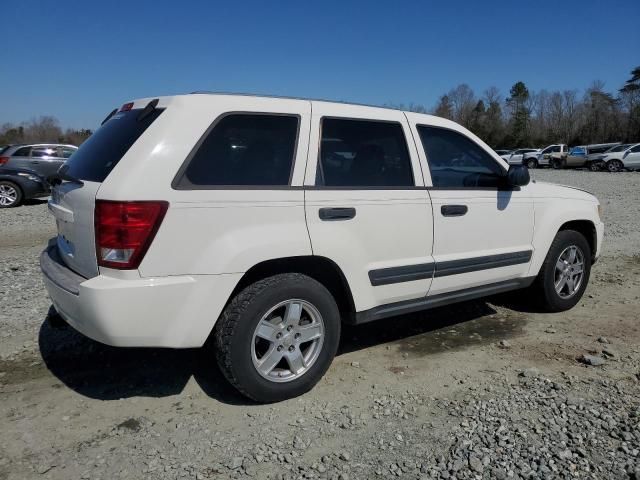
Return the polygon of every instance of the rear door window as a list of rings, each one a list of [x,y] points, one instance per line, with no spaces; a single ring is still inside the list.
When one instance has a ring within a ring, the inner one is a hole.
[[[112,170],[135,142],[158,117],[164,109],[155,109],[149,114],[139,118],[143,109],[133,109],[125,112],[118,112],[92,134],[79,148],[66,163],[67,167],[66,173],[81,180],[96,182],[103,182]]]
[[[17,149],[12,155],[12,156],[23,157],[30,157],[31,147],[24,147]]]
[[[383,187],[390,188],[415,186],[410,159],[404,134],[401,124],[393,122],[331,118],[323,118],[322,123],[322,135],[316,179],[316,185],[332,187]]]
[[[183,173],[178,173],[174,187],[178,189],[204,189],[229,186],[289,186],[295,155],[299,121],[299,117],[294,115],[251,113],[227,114],[216,121],[186,163]]]

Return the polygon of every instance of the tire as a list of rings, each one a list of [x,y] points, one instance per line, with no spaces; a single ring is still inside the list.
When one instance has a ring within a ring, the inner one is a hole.
[[[620,172],[624,169],[624,165],[621,161],[617,160],[612,160],[608,162],[607,162],[606,166],[608,171],[611,173],[615,173]]]
[[[547,312],[561,312],[572,308],[580,301],[588,284],[592,262],[590,246],[585,238],[581,233],[571,230],[563,230],[558,233],[553,241],[533,286],[538,296],[539,306]],[[564,256],[565,260],[569,258],[566,253],[571,248],[576,248],[582,258],[582,275],[577,286],[577,276],[573,278],[575,288],[573,293],[569,295],[570,291],[568,282],[563,285],[561,292],[556,291],[556,283],[559,279],[558,272],[558,265]]]
[[[588,166],[589,170],[593,172],[597,172],[601,170],[601,162],[597,161],[593,161],[595,162],[590,162]]]
[[[527,160],[526,164],[529,169],[534,169],[538,167],[538,163],[536,159],[535,159],[532,158]]]
[[[218,320],[214,330],[215,349],[218,364],[225,377],[240,393],[258,402],[267,403],[280,401],[298,396],[312,389],[325,373],[334,358],[339,344],[341,325],[340,314],[334,298],[322,284],[304,274],[288,273],[265,278],[247,287],[232,299]],[[317,329],[321,336],[305,343],[296,343],[299,336],[308,335]],[[289,355],[293,358],[305,359],[309,366],[298,362],[300,370],[294,371]],[[299,319],[287,321],[288,311],[293,312],[290,319]],[[305,331],[303,327],[317,326]],[[259,370],[260,361],[264,366]],[[268,366],[275,361],[274,367]],[[291,306],[298,303],[299,307]]]
[[[10,208],[19,206],[22,203],[23,197],[22,191],[19,186],[12,182],[4,180],[0,181],[0,208]]]
[[[559,169],[561,168],[561,164],[560,160],[555,159],[551,161],[551,165],[553,169]]]

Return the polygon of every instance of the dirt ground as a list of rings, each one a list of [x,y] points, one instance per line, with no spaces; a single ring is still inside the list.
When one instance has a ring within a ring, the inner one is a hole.
[[[0,479],[141,478],[481,478],[640,478],[640,173],[613,174],[570,171],[535,170],[535,179],[573,185],[594,192],[603,203],[606,227],[604,253],[596,265],[584,299],[572,310],[562,314],[540,314],[526,296],[503,296],[345,329],[339,354],[323,380],[304,397],[272,405],[255,405],[234,392],[217,370],[213,356],[200,350],[120,349],[99,345],[68,328],[54,329],[45,319],[49,305],[39,273],[38,255],[55,230],[44,203],[36,201],[17,209],[0,211]],[[600,366],[586,366],[576,359],[589,353],[606,362]]]

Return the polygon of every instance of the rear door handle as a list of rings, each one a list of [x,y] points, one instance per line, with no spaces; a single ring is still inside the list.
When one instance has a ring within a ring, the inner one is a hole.
[[[324,221],[350,220],[354,218],[356,214],[356,209],[351,207],[338,207],[334,208],[321,208],[319,211],[319,218]]]
[[[453,217],[462,216],[466,214],[469,208],[465,205],[442,205],[441,208],[441,212],[443,216],[448,217]]]

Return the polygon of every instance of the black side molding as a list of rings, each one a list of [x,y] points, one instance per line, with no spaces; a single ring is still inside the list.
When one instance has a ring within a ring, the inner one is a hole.
[[[351,316],[350,323],[355,324],[361,324],[386,318],[430,309],[460,302],[471,300],[518,289],[525,288],[532,284],[536,277],[528,277],[474,287],[458,291],[423,297],[416,299],[384,305],[360,312],[356,312],[355,316]]]
[[[524,251],[465,259],[447,261],[437,263],[434,277],[439,277],[464,273],[527,263],[531,260],[532,254],[531,250]]]
[[[435,263],[427,263],[429,264],[424,264],[378,269],[369,271],[368,275],[372,286],[377,286],[412,281],[430,278],[432,277],[435,269]]]

